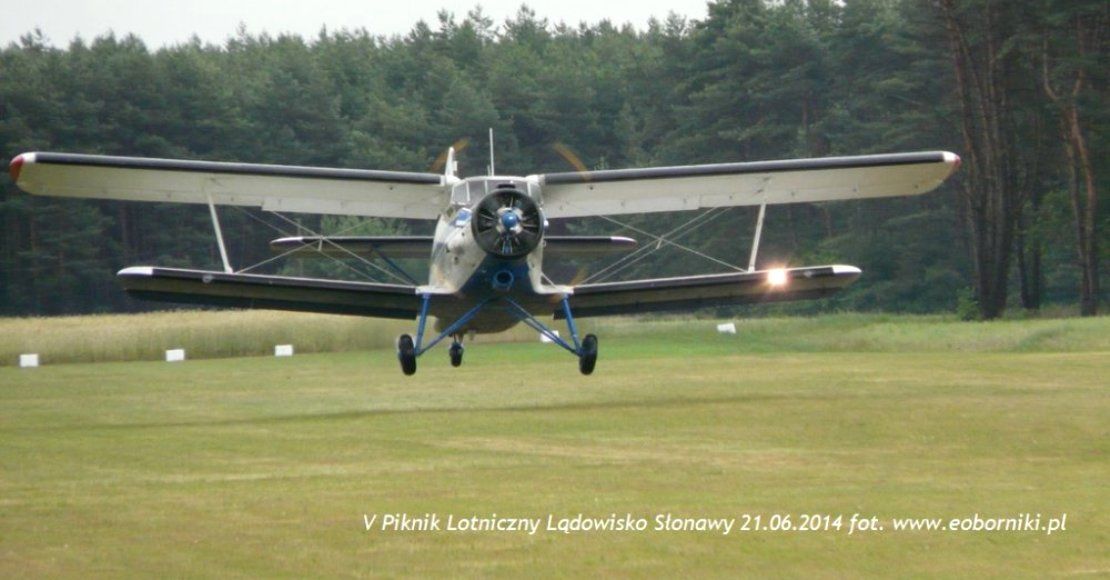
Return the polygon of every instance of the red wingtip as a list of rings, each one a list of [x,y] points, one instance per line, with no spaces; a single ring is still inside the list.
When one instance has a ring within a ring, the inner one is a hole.
[[[18,155],[10,162],[9,169],[9,173],[13,182],[17,182],[23,165],[24,161],[23,155]]]

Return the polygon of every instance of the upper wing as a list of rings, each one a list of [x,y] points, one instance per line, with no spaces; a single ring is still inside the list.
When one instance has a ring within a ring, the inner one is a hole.
[[[856,267],[840,265],[731,273],[578,285],[569,301],[575,317],[583,317],[651,312],[682,311],[706,307],[820,298],[833,294],[856,280],[862,272]],[[563,318],[562,312],[556,309],[555,318]]]
[[[414,286],[263,275],[151,267],[131,267],[120,271],[117,276],[126,291],[137,298],[180,303],[249,308],[259,308],[337,314],[348,314],[389,318],[414,319],[420,311],[421,301]]]
[[[824,201],[920,194],[936,188],[960,165],[960,158],[952,152],[930,152],[807,159],[545,174],[537,176],[543,186],[545,216],[552,218],[689,210],[711,207]]]
[[[19,155],[11,162],[10,173],[19,187],[33,194],[54,196],[125,200],[202,203],[259,207],[266,210],[311,213],[423,219],[436,219],[444,205],[444,177],[436,174],[235,163],[36,152]]]

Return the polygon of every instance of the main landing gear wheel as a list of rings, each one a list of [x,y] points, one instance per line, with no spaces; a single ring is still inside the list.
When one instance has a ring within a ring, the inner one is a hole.
[[[449,352],[450,360],[452,367],[458,367],[462,364],[463,352],[464,350],[462,344],[458,342],[454,342],[450,347]]]
[[[397,341],[397,355],[401,365],[402,370],[405,375],[413,375],[416,371],[416,355],[414,343],[412,337],[407,334],[402,334]]]
[[[584,375],[590,375],[593,371],[595,367],[598,353],[598,340],[596,336],[592,334],[587,334],[581,344],[581,352],[579,356],[579,362],[580,372]]]

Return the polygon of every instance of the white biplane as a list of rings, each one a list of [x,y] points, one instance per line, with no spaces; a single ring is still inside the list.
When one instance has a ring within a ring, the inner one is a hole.
[[[582,374],[594,371],[599,345],[596,335],[579,336],[575,318],[826,297],[856,280],[862,272],[857,267],[842,265],[756,270],[755,263],[766,205],[922,194],[936,188],[960,166],[959,156],[945,151],[507,176],[494,174],[492,154],[489,175],[459,178],[453,150],[449,150],[444,174],[344,169],[35,152],[14,157],[9,173],[20,188],[37,195],[138,201],[204,204],[209,206],[224,271],[137,266],[124,268],[117,275],[126,291],[137,298],[193,304],[345,314],[416,320],[415,338],[405,333],[397,339],[397,354],[404,374],[414,374],[418,357],[449,337],[451,364],[462,364],[462,338],[470,333],[500,332],[522,322],[577,357]],[[748,268],[726,273],[571,285],[555,284],[544,275],[544,255],[594,256],[633,251],[637,242],[626,237],[545,235],[550,220],[585,216],[687,211],[735,206],[760,207]],[[436,220],[435,236],[287,237],[271,242],[274,250],[288,254],[349,255],[382,260],[409,283],[392,284],[254,274],[233,269],[228,259],[215,209],[222,205],[256,207],[265,211]],[[395,259],[416,256],[430,259],[428,280],[422,285],[397,266]],[[566,321],[568,341],[537,317],[552,316]],[[435,317],[433,337],[426,333],[429,317]]]

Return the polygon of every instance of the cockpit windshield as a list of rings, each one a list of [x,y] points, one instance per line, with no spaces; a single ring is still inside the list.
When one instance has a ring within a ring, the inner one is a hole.
[[[455,206],[470,206],[498,187],[509,185],[518,190],[524,192],[531,197],[537,198],[539,191],[538,185],[525,179],[517,177],[498,177],[482,176],[468,178],[456,184],[451,191],[451,203]]]

